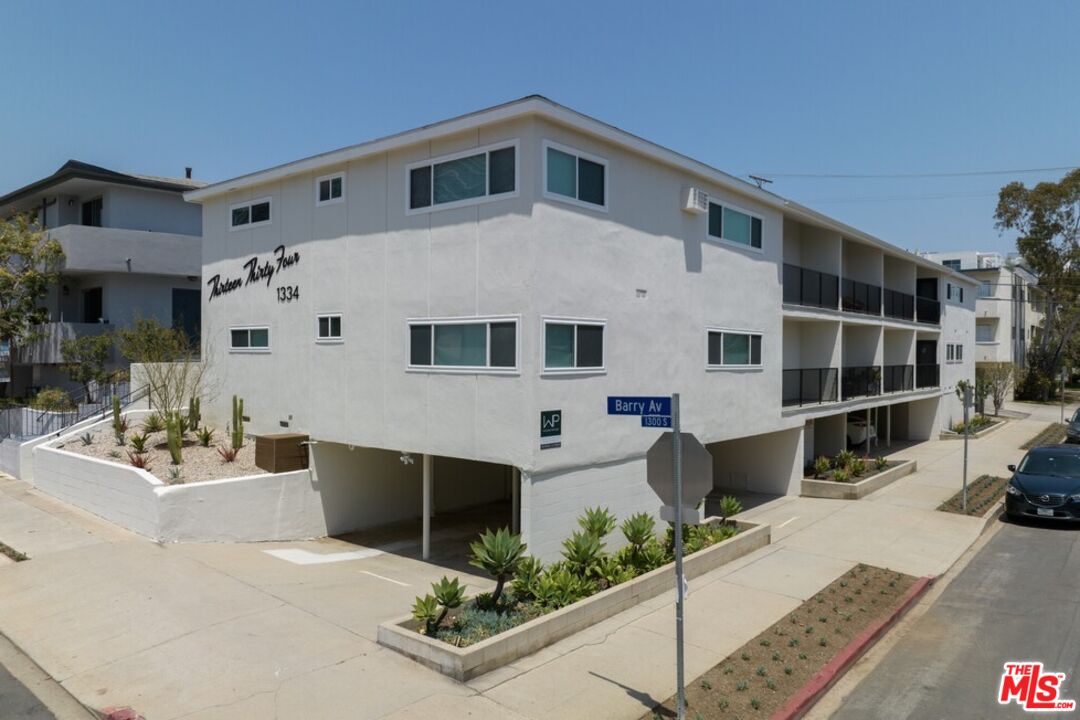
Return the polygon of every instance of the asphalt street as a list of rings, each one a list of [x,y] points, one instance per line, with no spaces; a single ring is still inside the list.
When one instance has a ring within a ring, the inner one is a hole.
[[[4,667],[0,664],[0,717],[4,720],[55,720],[55,715],[51,712],[21,683]]]
[[[1080,701],[1080,534],[1080,527],[1033,522],[1004,524],[949,585],[926,614],[917,620],[870,674],[864,678],[832,717],[838,720],[895,719],[943,720],[1036,717],[1080,717],[1080,711],[1026,713],[1014,703],[1003,707],[996,701],[1004,663],[1014,661],[1042,661],[1047,671],[1067,673],[1060,697]]]

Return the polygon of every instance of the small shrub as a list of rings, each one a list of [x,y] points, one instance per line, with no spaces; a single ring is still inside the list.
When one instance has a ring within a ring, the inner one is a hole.
[[[553,610],[569,605],[592,593],[593,587],[589,582],[572,573],[564,567],[549,568],[536,583],[535,592],[536,603],[542,608]]]
[[[584,532],[594,535],[597,539],[601,539],[610,533],[616,527],[617,521],[614,515],[606,508],[598,507],[594,508],[586,508],[584,512],[578,519],[578,524]]]
[[[597,536],[585,531],[575,531],[571,537],[563,541],[563,555],[569,568],[580,576],[584,576],[592,565],[596,563],[603,551],[603,544]]]
[[[58,412],[75,410],[75,406],[67,392],[60,388],[52,387],[47,387],[40,390],[29,402],[30,407],[38,410]]]
[[[824,647],[828,646],[828,641],[826,637],[822,636],[819,640],[819,646]]]
[[[798,639],[793,637],[789,641],[788,646],[793,648],[798,646],[799,642]]]
[[[779,652],[775,650],[772,654],[772,660],[775,661],[779,661],[781,660],[781,656]]]
[[[128,452],[128,460],[131,465],[136,468],[148,471],[151,470],[148,459],[146,454],[136,453]]]
[[[761,709],[760,708],[760,701],[756,698],[752,698],[750,701],[750,706],[755,710]]]
[[[748,681],[739,681],[736,686],[736,691],[744,691],[748,689]]]
[[[701,688],[707,691],[712,689],[712,685],[707,679],[701,679],[700,684]]]
[[[878,471],[882,471],[886,469],[888,465],[888,460],[883,456],[878,456],[875,460],[875,467]]]
[[[117,446],[126,446],[126,435],[122,432],[115,432],[114,439]]]
[[[220,446],[217,450],[223,461],[227,463],[230,463],[235,461],[239,452],[238,449],[231,447]]]
[[[823,478],[831,468],[831,463],[828,457],[824,456],[819,456],[815,461],[813,466],[814,472],[814,476],[818,478]]]
[[[726,710],[729,706],[729,702],[726,698],[721,698],[718,702],[718,708],[721,710]]]
[[[83,446],[90,446],[93,442],[93,436],[89,431],[80,435],[79,439]]]
[[[799,657],[800,660],[806,660],[808,656],[807,655],[806,653],[799,653],[798,657]]]
[[[511,587],[516,597],[520,599],[529,600],[535,597],[535,586],[543,571],[543,563],[531,556],[523,556],[518,563],[514,576],[511,582]]]
[[[763,666],[758,666],[755,671],[756,675],[763,677],[767,675],[767,669]]]
[[[770,678],[770,679],[766,680],[766,687],[771,690],[775,691],[777,688],[777,686],[774,680]]]
[[[759,640],[759,645],[763,646],[764,647],[769,647],[771,643],[768,639],[764,639],[760,641]]]
[[[751,657],[749,653],[745,651],[743,651],[740,656],[743,661],[749,661]]]
[[[214,429],[207,427],[203,427],[196,432],[196,436],[200,445],[203,447],[209,447],[212,441],[214,433]]]
[[[107,453],[109,457],[114,458],[119,458],[121,457],[121,453],[119,451],[115,450],[111,450]]]
[[[131,445],[135,453],[140,454],[146,453],[147,451],[146,445],[148,440],[148,435],[144,433],[135,433],[130,438]]]
[[[172,483],[179,483],[182,479],[180,466],[169,466],[168,470],[169,478]]]
[[[156,413],[152,413],[145,418],[142,425],[143,431],[148,434],[158,432],[165,430],[165,424],[160,414]]]
[[[832,479],[837,482],[845,483],[851,481],[851,476],[849,471],[846,467],[842,467],[835,470],[833,474]]]
[[[793,668],[790,666],[785,666],[783,669],[784,674],[787,675],[792,675],[793,673]]]
[[[412,615],[414,619],[424,625],[424,634],[432,635],[435,621],[439,616],[439,606],[438,602],[434,596],[427,594],[426,596],[416,596],[412,609]]]
[[[727,524],[730,518],[740,513],[743,509],[739,500],[732,496],[725,496],[721,498],[719,505],[719,511],[724,523]]]

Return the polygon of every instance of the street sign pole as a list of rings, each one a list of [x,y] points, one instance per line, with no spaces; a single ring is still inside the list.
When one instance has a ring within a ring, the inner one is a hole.
[[[967,489],[968,463],[969,420],[969,406],[972,400],[972,389],[965,386],[963,394],[964,443],[963,474],[962,510],[965,514],[967,510],[967,500],[968,496]]]
[[[671,401],[672,410],[673,454],[674,509],[675,518],[674,543],[677,598],[676,609],[677,701],[677,720],[685,720],[684,658],[684,629],[683,625],[685,592],[683,573],[682,502],[682,443],[680,427],[679,393],[673,393]]]
[[[1061,423],[1064,424],[1065,412],[1065,393],[1066,371],[1064,364],[1061,370],[1061,392],[1060,390],[1061,398]]]

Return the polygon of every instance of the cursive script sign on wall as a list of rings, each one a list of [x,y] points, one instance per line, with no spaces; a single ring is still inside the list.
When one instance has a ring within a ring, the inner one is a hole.
[[[284,245],[280,245],[272,252],[271,256],[260,261],[259,256],[254,256],[243,264],[241,276],[224,277],[219,273],[208,279],[207,284],[210,289],[209,302],[215,298],[232,292],[248,285],[265,282],[266,288],[270,286],[272,278],[278,273],[299,263],[300,255],[299,251],[287,252]]]

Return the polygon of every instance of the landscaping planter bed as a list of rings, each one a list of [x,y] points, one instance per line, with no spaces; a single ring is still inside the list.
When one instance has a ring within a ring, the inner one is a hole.
[[[904,476],[916,471],[918,463],[914,460],[891,462],[885,469],[855,481],[841,482],[825,478],[806,478],[802,480],[801,491],[802,496],[831,499],[858,500]]]
[[[1036,435],[1021,446],[1021,449],[1029,449],[1042,445],[1057,444],[1063,442],[1065,438],[1065,425],[1058,423],[1051,423]]]
[[[674,587],[674,564],[670,563],[642,575],[466,647],[457,647],[415,631],[418,623],[410,616],[383,623],[378,627],[378,642],[457,680],[464,681],[514,661]],[[771,537],[771,526],[734,520],[740,532],[736,535],[684,558],[684,571],[689,580],[769,544]]]
[[[976,517],[981,517],[993,510],[1003,499],[1008,478],[983,475],[968,484],[968,506],[966,514],[962,508],[962,489],[939,506],[937,510]]]
[[[971,439],[978,439],[994,433],[1005,425],[1007,420],[999,418],[990,420],[989,424],[982,427],[976,431],[968,433],[967,437]],[[963,440],[965,436],[963,432],[958,432],[954,430],[943,431],[939,435],[939,439],[948,440]]]
[[[791,700],[805,693],[807,685],[822,671],[855,650],[867,647],[863,633],[894,617],[918,578],[881,568],[860,565],[849,571],[719,663],[686,685],[687,717],[708,720],[755,717],[768,718],[781,709]],[[674,696],[642,716],[642,720],[674,717],[675,700]]]

